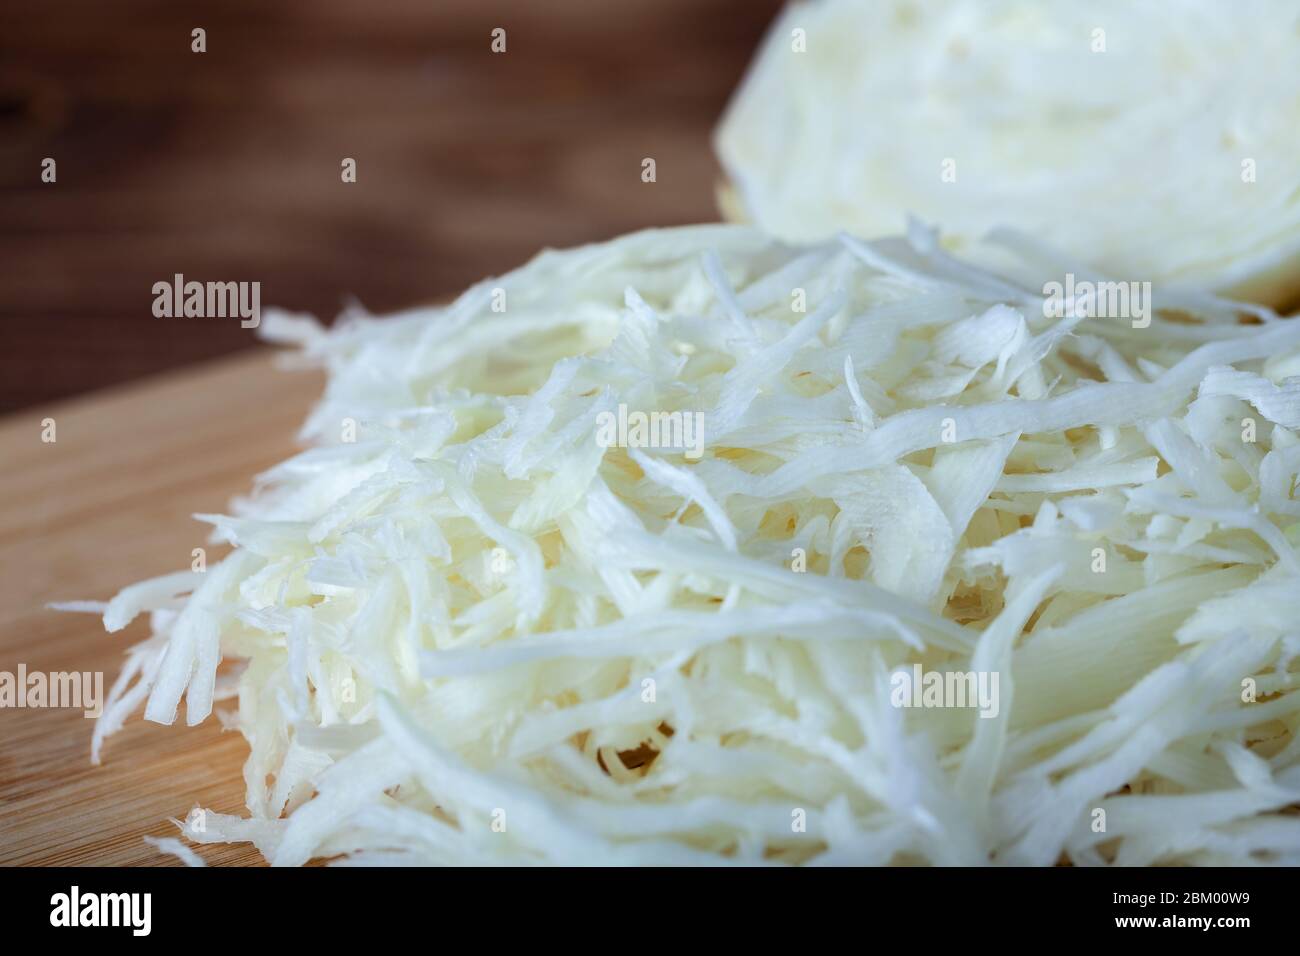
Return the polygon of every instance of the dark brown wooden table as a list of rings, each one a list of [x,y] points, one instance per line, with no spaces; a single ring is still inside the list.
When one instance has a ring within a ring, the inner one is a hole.
[[[332,317],[352,296],[376,312],[448,297],[483,276],[508,270],[547,245],[562,246],[607,238],[636,228],[716,219],[711,130],[779,3],[769,0],[198,0],[49,0],[0,5],[0,412],[27,407],[249,346],[254,334],[228,319],[162,319],[152,316],[152,285],[180,273],[192,280],[260,281],[263,302]],[[57,160],[57,183],[39,181],[44,157]],[[342,158],[358,161],[357,183],[341,182]],[[207,53],[191,52],[191,29],[205,29]],[[641,182],[641,161],[655,158],[657,182]],[[506,29],[506,53],[491,52],[491,31]]]

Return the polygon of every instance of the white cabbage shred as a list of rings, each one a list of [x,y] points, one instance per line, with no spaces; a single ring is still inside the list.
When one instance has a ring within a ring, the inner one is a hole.
[[[708,226],[646,232],[538,259],[443,306],[377,319],[353,313],[330,331],[300,317],[268,316],[265,329],[329,370],[328,388],[302,432],[312,447],[265,473],[231,516],[204,516],[233,551],[205,572],[173,574],[125,589],[102,610],[111,632],[149,611],[153,636],[133,649],[101,718],[94,747],[143,704],[148,720],[202,722],[225,697],[238,701],[222,718],[247,738],[247,818],[207,812],[182,826],[194,843],[250,841],[273,863],[681,863],[1184,864],[1300,863],[1300,578],[1297,574],[1300,324],[1221,302],[1156,315],[1144,330],[1118,319],[1051,319],[1038,292],[1044,277],[988,275],[943,253],[932,233],[915,224],[906,238],[784,247],[744,227]],[[999,707],[895,707],[893,675],[913,669],[998,675]],[[703,421],[702,448],[602,446],[600,414],[679,411]]]
[[[1300,297],[1300,196],[1294,171],[1300,147],[1300,100],[1294,83],[1300,56],[1300,4],[1293,0],[1087,0],[811,0],[791,3],[774,24],[718,130],[716,143],[729,183],[723,202],[729,212],[789,241],[820,241],[840,230],[873,237],[899,232],[908,213],[942,222],[949,241],[974,242],[991,223],[1006,223],[1071,250],[1079,258],[1122,278],[1214,290],[1283,308]]]

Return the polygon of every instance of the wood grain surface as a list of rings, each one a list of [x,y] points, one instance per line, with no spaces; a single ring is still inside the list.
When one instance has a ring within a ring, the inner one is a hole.
[[[542,248],[602,240],[633,229],[717,219],[711,131],[781,0],[130,0],[0,2],[0,414],[252,346],[254,334],[229,321],[154,318],[151,285],[179,273],[195,281],[260,281],[263,303],[332,318],[351,297],[378,312],[447,298],[480,279],[515,267]],[[47,157],[57,161],[57,183],[41,183],[41,163]],[[655,183],[641,182],[641,161],[650,156],[658,163]],[[341,182],[342,158],[357,160],[357,182]],[[191,52],[193,28],[207,30],[207,52]],[[491,52],[491,30],[506,29],[506,52]]]
[[[0,671],[16,673],[20,662],[31,672],[103,671],[106,689],[117,675],[126,647],[147,636],[147,620],[139,619],[123,632],[108,635],[95,615],[60,613],[45,609],[46,602],[107,598],[136,579],[188,568],[192,548],[207,545],[207,528],[189,517],[196,512],[224,511],[230,497],[247,491],[255,474],[295,451],[295,432],[321,390],[318,373],[274,369],[269,352],[256,351],[35,412],[18,413],[0,421]],[[0,708],[0,865],[174,864],[143,841],[143,835],[176,836],[168,818],[183,818],[196,803],[223,812],[244,812],[241,768],[247,749],[240,734],[222,731],[215,718],[197,727],[147,725],[138,715],[105,745],[102,766],[89,764],[92,722],[80,710]],[[200,847],[209,863],[256,863],[262,858],[249,846]],[[41,442],[44,417],[55,419],[55,443]]]

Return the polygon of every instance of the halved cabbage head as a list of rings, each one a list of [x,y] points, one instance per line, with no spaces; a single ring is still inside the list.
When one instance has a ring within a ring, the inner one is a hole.
[[[959,248],[994,223],[1023,228],[1099,269],[1128,279],[1192,285],[1283,308],[1300,296],[1300,6],[1290,0],[1182,0],[1166,3],[1058,0],[818,0],[791,5],[773,28],[720,126],[715,143],[730,181],[723,209],[788,240],[817,241],[842,229],[865,237],[894,234],[910,213],[938,224]]]

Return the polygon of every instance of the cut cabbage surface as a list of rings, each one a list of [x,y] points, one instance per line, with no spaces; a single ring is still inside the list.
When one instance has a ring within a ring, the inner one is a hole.
[[[867,237],[895,234],[909,213],[939,223],[956,248],[964,251],[993,222],[1015,226],[1071,251],[1080,261],[1128,279],[1211,289],[1282,308],[1300,295],[1300,6],[1295,0],[1173,0],[1156,3],[1110,0],[815,0],[791,5],[775,23],[717,132],[717,148],[731,185],[722,204],[731,216],[744,218],[789,241],[819,241],[842,229]]]
[[[640,232],[605,244],[543,254],[521,269],[471,288],[452,304],[378,319],[352,314],[328,331],[304,316],[268,315],[263,330],[329,370],[327,390],[303,429],[311,448],[266,472],[230,516],[204,516],[233,550],[205,572],[173,574],[124,589],[103,612],[110,632],[148,611],[153,635],[133,649],[96,729],[94,749],[138,707],[157,723],[218,717],[248,738],[247,817],[192,812],[182,830],[194,842],[252,841],[271,863],[514,863],[1199,864],[1300,862],[1300,578],[1295,547],[1300,519],[1300,323],[1209,296],[1157,293],[1149,326],[1115,318],[1053,318],[1040,290],[1069,267],[1020,234],[997,234],[1009,270],[996,276],[949,257],[933,231],[913,222],[904,238],[784,246],[740,225]],[[987,678],[994,700],[898,695],[915,674]],[[703,423],[698,458],[666,429],[637,428],[638,412]]]

